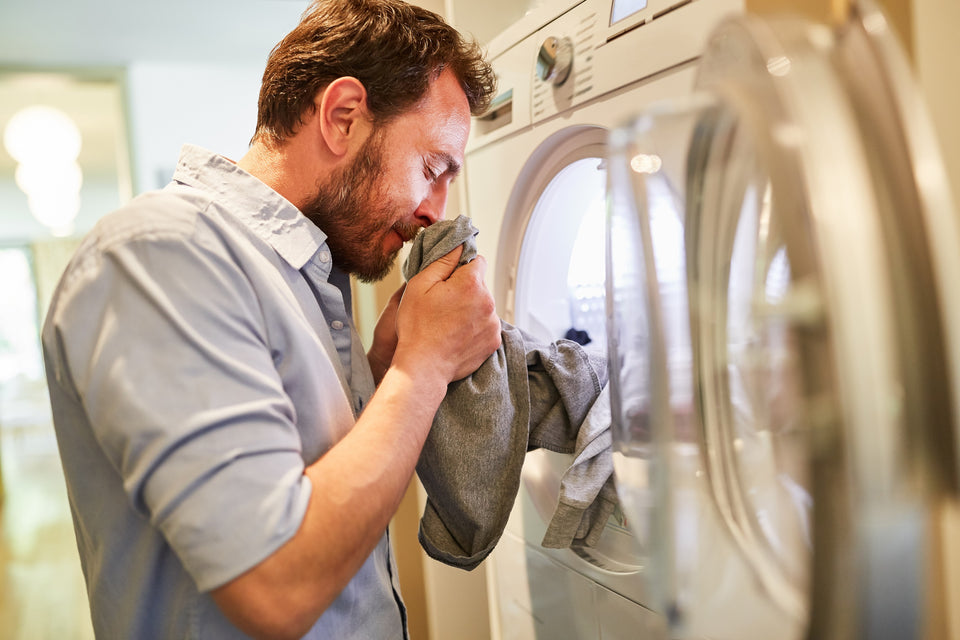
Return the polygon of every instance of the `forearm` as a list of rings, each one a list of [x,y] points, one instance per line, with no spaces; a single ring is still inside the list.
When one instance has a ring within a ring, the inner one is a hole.
[[[406,490],[438,406],[445,396],[447,384],[473,372],[500,344],[500,322],[495,313],[494,303],[482,280],[485,261],[480,257],[455,271],[458,251],[434,262],[406,285],[401,306],[400,290],[392,296],[391,311],[377,324],[382,333],[375,340],[381,363],[390,362],[371,401],[350,433],[305,471],[313,486],[305,517],[296,534],[284,546],[247,573],[215,591],[213,595],[225,614],[246,632],[257,637],[300,637],[308,630],[352,578],[380,539]]]
[[[314,486],[308,513],[301,530],[307,537],[326,538],[324,521],[335,521],[342,528],[329,540],[324,540],[323,553],[318,553],[317,545],[307,545],[317,562],[330,564],[317,567],[318,575],[335,576],[327,593],[317,594],[319,600],[328,604],[356,572],[376,545],[397,509],[412,476],[435,413],[445,393],[446,385],[425,389],[419,387],[417,380],[395,368],[390,368],[356,427],[345,439],[305,472]]]
[[[447,389],[442,380],[427,380],[425,375],[415,377],[399,367],[389,369],[354,429],[340,442],[305,471],[313,487],[306,514],[296,535],[260,565],[214,592],[215,598],[228,617],[251,635],[298,637],[307,631],[359,569],[381,538],[409,483],[436,410]]]

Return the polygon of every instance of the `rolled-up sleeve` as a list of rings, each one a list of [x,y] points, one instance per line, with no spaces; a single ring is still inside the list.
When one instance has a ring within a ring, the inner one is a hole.
[[[102,247],[71,271],[69,282],[63,282],[55,325],[63,348],[64,366],[86,412],[97,441],[120,476],[133,506],[161,532],[202,591],[217,587],[263,560],[291,537],[300,526],[310,494],[294,405],[286,394],[269,345],[267,325],[255,291],[242,268],[186,223],[114,240],[101,238]]]

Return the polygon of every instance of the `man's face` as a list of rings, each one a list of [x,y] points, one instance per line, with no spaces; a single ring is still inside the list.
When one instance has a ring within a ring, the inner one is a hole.
[[[448,186],[461,167],[470,123],[469,106],[466,97],[453,75],[445,70],[432,84],[423,100],[406,113],[377,128],[364,143],[348,166],[332,175],[325,184],[319,185],[314,199],[303,207],[303,213],[324,231],[335,263],[341,269],[367,282],[379,280],[389,272],[404,242],[411,240],[420,229],[444,218]]]
[[[383,145],[381,132],[376,132],[364,144],[351,164],[331,177],[326,185],[318,186],[316,197],[303,208],[303,213],[328,235],[327,241],[335,263],[345,272],[354,274],[365,283],[382,279],[389,271],[400,249],[385,252],[381,238],[394,229],[406,239],[411,239],[420,228],[395,219],[397,215],[391,200],[379,198],[378,182],[382,172]]]

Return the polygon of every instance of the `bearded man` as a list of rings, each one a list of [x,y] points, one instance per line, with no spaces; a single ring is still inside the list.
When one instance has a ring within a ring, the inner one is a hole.
[[[462,162],[472,116],[488,105],[495,81],[479,50],[434,14],[396,0],[318,0],[307,9],[299,25],[271,52],[261,87],[257,126],[248,152],[236,162],[197,147],[185,145],[170,185],[141,196],[101,220],[85,239],[62,277],[43,328],[43,344],[54,419],[96,635],[102,638],[314,638],[376,640],[408,637],[387,532],[448,384],[474,371],[500,345],[500,325],[484,279],[483,258],[455,270],[459,249],[425,270],[394,295],[381,317],[369,353],[364,353],[351,318],[350,276],[376,281],[389,270],[403,244],[444,216],[448,189]]]

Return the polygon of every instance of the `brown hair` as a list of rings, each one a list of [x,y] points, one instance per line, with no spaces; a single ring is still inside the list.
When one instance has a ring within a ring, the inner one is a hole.
[[[412,107],[427,91],[430,83],[446,68],[452,71],[466,94],[472,114],[477,115],[488,107],[495,90],[496,78],[476,42],[466,40],[437,14],[398,0],[315,0],[304,13],[299,24],[271,51],[262,80],[254,140],[265,137],[279,142],[296,132],[303,114],[312,108],[316,93],[338,77],[356,77],[367,89],[367,102],[376,123],[382,123]]]

